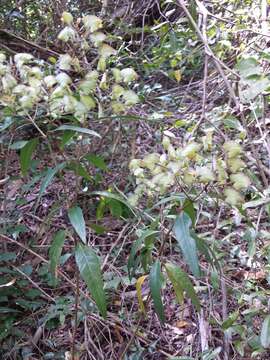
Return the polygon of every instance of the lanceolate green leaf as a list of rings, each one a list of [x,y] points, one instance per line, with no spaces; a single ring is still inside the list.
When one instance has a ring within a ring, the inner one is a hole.
[[[138,238],[132,245],[127,265],[130,281],[132,277],[133,277],[137,267],[134,265],[138,263],[134,260],[136,260],[136,256],[137,252],[141,246],[143,242],[146,238],[152,237],[159,233],[157,232],[159,231],[148,229],[147,229],[142,232],[142,234]]]
[[[196,277],[200,277],[200,271],[197,252],[196,243],[194,239],[190,233],[191,219],[186,213],[182,212],[177,218],[174,225],[174,231],[176,239],[181,249],[185,259],[190,268],[192,272]]]
[[[61,125],[61,126],[54,130],[55,131],[60,131],[69,130],[85,134],[98,137],[101,138],[101,136],[96,132],[92,130],[85,128],[75,126],[71,125]]]
[[[42,196],[45,191],[47,187],[51,182],[54,177],[58,171],[62,170],[65,166],[65,163],[62,163],[53,168],[50,168],[48,169],[44,179],[41,184],[39,194],[39,198]]]
[[[108,191],[96,191],[94,192],[93,192],[89,195],[95,195],[103,197],[110,199],[112,199],[116,200],[120,202],[129,208],[132,212],[135,215],[134,210],[128,202],[128,201],[119,195],[117,194],[112,193]]]
[[[81,275],[83,279],[87,285],[88,289],[96,303],[99,310],[103,317],[106,317],[107,308],[105,294],[103,286],[103,281],[101,273],[100,262],[98,257],[93,250],[88,245],[78,244],[75,251],[75,256],[77,265],[79,269]]]
[[[261,343],[264,348],[269,348],[270,346],[270,315],[267,315],[263,323],[260,337]]]
[[[169,202],[180,202],[184,200],[185,199],[185,195],[181,193],[176,193],[174,194],[164,198],[156,203],[152,208],[153,209],[159,207],[161,205],[165,204]]]
[[[80,238],[85,244],[86,242],[86,230],[85,223],[82,210],[80,207],[76,206],[68,210],[68,216],[71,223],[74,229]]]
[[[168,263],[165,266],[166,271],[170,281],[171,281],[177,299],[180,305],[183,303],[184,297],[184,292],[183,285],[181,279],[181,273],[179,276],[179,268],[178,268],[172,264]]]
[[[98,168],[102,170],[106,171],[108,170],[106,164],[104,160],[101,156],[96,156],[98,155],[92,154],[90,153],[85,156],[85,159],[88,161],[97,168]]]
[[[163,277],[161,271],[161,265],[159,260],[157,260],[153,265],[150,272],[150,277],[149,279],[151,294],[152,297],[154,302],[154,306],[155,310],[159,317],[159,318],[163,324],[165,320],[164,312],[164,309],[161,297],[161,293],[162,283]]]
[[[28,141],[25,146],[21,149],[20,154],[20,160],[21,170],[24,177],[26,175],[28,170],[30,167],[31,163],[32,155],[38,143],[38,139],[36,138]]]
[[[187,198],[184,202],[183,207],[183,211],[190,217],[193,226],[195,225],[196,217],[196,212],[194,208],[193,202],[189,199]]]
[[[199,252],[204,255],[207,261],[208,262],[214,267],[217,269],[220,269],[220,266],[217,258],[214,252],[205,240],[197,235],[192,229],[190,232],[190,233],[196,242],[196,245]]]
[[[76,175],[80,176],[89,181],[91,181],[92,177],[91,176],[83,165],[78,162],[73,161],[69,163],[69,167]]]
[[[207,350],[203,351],[202,356],[202,360],[213,360],[217,359],[217,356],[221,353],[222,349],[221,345],[220,347],[217,348],[213,350]]]
[[[167,263],[165,266],[166,271],[170,280],[171,281],[178,300],[181,305],[183,298],[183,291],[185,291],[187,295],[191,300],[193,304],[197,311],[200,311],[200,303],[196,293],[192,284],[188,276],[185,272],[175,265],[171,263]]]
[[[53,275],[56,276],[56,270],[57,266],[59,263],[59,261],[64,243],[66,235],[65,231],[64,230],[60,230],[54,235],[52,243],[50,247],[49,253],[50,265],[50,269]]]
[[[223,331],[227,330],[232,326],[234,325],[239,316],[239,312],[237,311],[236,311],[231,314],[230,314],[226,320],[224,320],[221,326],[221,327]]]
[[[14,150],[18,150],[23,148],[27,143],[29,141],[25,141],[23,140],[21,141],[17,141],[13,143],[10,145],[10,149]]]

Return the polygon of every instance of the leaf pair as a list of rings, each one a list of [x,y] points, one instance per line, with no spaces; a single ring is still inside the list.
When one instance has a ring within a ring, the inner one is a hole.
[[[80,207],[77,206],[69,209],[68,213],[69,219],[74,229],[84,244],[79,243],[76,247],[75,252],[75,259],[81,275],[94,299],[102,316],[106,317],[107,308],[102,276],[100,262],[99,258],[96,254],[93,249],[86,244],[86,228],[82,210]]]
[[[166,263],[165,267],[168,277],[171,282],[179,304],[182,304],[184,297],[184,291],[192,302],[197,311],[200,311],[200,303],[196,293],[192,284],[187,274],[177,266],[171,263]],[[163,324],[165,320],[164,307],[162,301],[161,294],[162,286],[164,279],[161,269],[161,265],[158,259],[151,268],[149,280],[150,284],[151,295],[154,302],[154,306],[155,310]]]
[[[75,231],[81,240],[81,242],[76,245],[75,252],[75,259],[81,276],[87,285],[88,289],[96,303],[99,310],[102,316],[106,318],[107,309],[106,300],[103,283],[99,258],[91,247],[86,244],[86,228],[83,213],[80,207],[77,206],[69,209],[68,214],[69,219]],[[56,276],[56,271],[59,261],[66,236],[66,232],[64,230],[60,230],[55,235],[49,252],[50,262],[50,268],[54,276]]]

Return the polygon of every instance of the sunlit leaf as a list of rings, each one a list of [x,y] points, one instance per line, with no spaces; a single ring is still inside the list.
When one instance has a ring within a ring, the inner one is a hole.
[[[85,128],[83,128],[71,125],[61,125],[61,126],[54,130],[54,131],[58,131],[69,130],[85,134],[95,136],[101,138],[101,136],[96,132],[92,130]]]
[[[147,275],[140,276],[136,283],[136,287],[137,295],[139,306],[141,312],[145,313],[145,308],[142,296],[142,286],[144,282],[147,277]]]
[[[181,80],[182,75],[180,70],[175,70],[174,72],[174,76],[177,82],[180,82]]]

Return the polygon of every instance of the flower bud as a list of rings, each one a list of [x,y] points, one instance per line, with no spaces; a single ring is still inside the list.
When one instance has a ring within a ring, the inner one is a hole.
[[[73,17],[71,13],[67,12],[63,12],[62,16],[62,20],[64,24],[71,25],[73,21]]]

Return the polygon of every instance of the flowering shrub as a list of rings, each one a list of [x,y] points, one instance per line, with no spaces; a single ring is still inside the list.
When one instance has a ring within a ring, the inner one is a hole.
[[[239,142],[233,141],[228,141],[224,143],[222,148],[213,147],[212,138],[213,133],[210,129],[200,142],[191,141],[183,147],[175,147],[168,136],[164,136],[162,143],[163,149],[163,154],[153,153],[148,154],[142,159],[134,159],[130,162],[129,166],[132,173],[136,178],[137,187],[134,192],[129,198],[131,204],[136,205],[143,194],[146,194],[151,197],[159,194],[163,194],[171,188],[176,186],[189,187],[212,184],[221,191],[221,197],[229,204],[235,206],[239,205],[244,201],[243,194],[251,184],[249,177],[243,172],[246,166],[242,158],[242,148]]]
[[[102,28],[102,20],[95,16],[91,15],[84,16],[81,21],[74,25],[72,14],[65,12],[61,18],[65,26],[58,35],[58,39],[67,47],[67,53],[60,55],[58,59],[52,59],[53,65],[36,59],[32,54],[20,53],[9,59],[1,52],[0,57],[0,104],[11,109],[18,115],[22,115],[32,112],[37,113],[38,108],[51,117],[56,118],[64,114],[72,114],[79,122],[84,122],[91,111],[96,111],[100,117],[106,112],[111,113],[124,113],[131,106],[139,101],[137,94],[127,86],[137,79],[138,75],[132,68],[116,68],[107,69],[110,57],[117,55],[117,51],[105,42],[107,35],[99,30]],[[98,57],[89,65],[86,55],[91,49]]]

